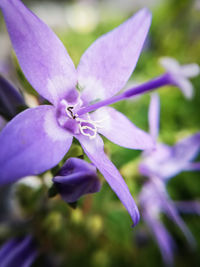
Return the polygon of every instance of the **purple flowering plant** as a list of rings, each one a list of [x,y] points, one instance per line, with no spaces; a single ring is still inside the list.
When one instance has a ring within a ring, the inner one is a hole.
[[[13,182],[27,175],[37,175],[53,167],[59,163],[70,148],[73,138],[77,139],[88,157],[102,174],[129,212],[134,223],[137,224],[139,217],[139,212],[126,184],[119,172],[104,152],[103,142],[99,134],[103,135],[113,142],[121,146],[132,149],[151,149],[154,143],[150,135],[138,128],[122,114],[113,108],[106,106],[119,101],[167,85],[183,86],[183,83],[177,82],[177,78],[186,80],[188,76],[176,69],[176,74],[170,70],[159,77],[117,95],[126,83],[134,69],[140,54],[151,23],[151,13],[146,9],[142,9],[120,26],[96,40],[86,51],[81,58],[76,70],[74,65],[66,50],[54,33],[19,0],[1,0],[0,5],[11,41],[20,65],[27,79],[39,94],[53,105],[42,105],[35,108],[28,109],[18,115],[10,121],[0,134],[0,184]]]
[[[164,144],[156,143],[156,147],[149,151],[145,151],[143,155],[143,159],[139,166],[140,173],[148,177],[149,179],[143,186],[142,190],[139,195],[139,203],[142,210],[142,217],[152,232],[157,242],[161,252],[164,262],[168,264],[173,264],[173,257],[176,246],[175,241],[164,225],[161,220],[161,213],[165,213],[169,218],[175,222],[182,231],[191,246],[195,248],[195,241],[192,234],[178,213],[193,213],[200,214],[200,203],[197,201],[173,201],[168,194],[166,188],[166,182],[173,177],[182,171],[193,170],[200,170],[200,164],[197,162],[192,162],[197,155],[200,149],[200,132],[178,142],[175,146],[171,147]],[[149,110],[149,122],[150,132],[155,141],[157,140],[159,129],[159,114],[160,106],[158,94],[152,94]]]
[[[157,94],[153,94],[152,97],[149,109],[149,123],[150,133],[156,144],[154,148],[144,152],[142,161],[139,167],[141,173],[146,176],[151,177],[155,176],[158,177],[165,182],[176,175],[182,171],[193,170],[200,170],[200,162],[194,162],[194,160],[197,156],[200,150],[200,132],[185,138],[181,140],[171,147],[165,144],[159,143],[157,141],[159,130],[159,108],[160,110],[159,98]]]

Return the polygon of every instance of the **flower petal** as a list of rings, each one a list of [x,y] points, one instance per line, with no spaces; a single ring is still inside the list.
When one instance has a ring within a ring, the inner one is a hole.
[[[172,263],[173,261],[173,254],[174,248],[175,246],[174,241],[169,233],[165,227],[160,220],[160,212],[161,214],[163,208],[162,205],[162,198],[165,197],[165,192],[163,192],[163,183],[159,184],[155,186],[155,185],[152,180],[150,180],[144,184],[141,191],[139,195],[139,203],[141,207],[142,211],[142,217],[152,232],[157,242],[163,257],[164,261],[167,263]],[[161,192],[159,190],[160,188]]]
[[[105,178],[114,192],[115,192],[121,201],[128,211],[135,225],[138,223],[139,219],[139,212],[137,207],[133,199],[125,182],[119,172],[109,159],[104,152],[103,143],[102,139],[98,135],[93,139],[91,140],[88,138],[80,135],[75,137],[78,139],[82,146],[85,152],[90,159],[99,170]]]
[[[184,96],[188,99],[192,99],[192,98],[194,94],[193,86],[191,82],[187,79],[183,77],[179,77],[175,75],[171,75],[173,78],[174,83],[182,92]]]
[[[168,264],[172,264],[173,262],[173,254],[175,247],[175,243],[172,237],[162,222],[157,219],[152,217],[148,212],[149,211],[144,211],[142,214],[142,216],[144,220],[152,232],[156,240],[163,258],[164,262]]]
[[[200,215],[200,201],[175,201],[174,203],[176,207],[179,211],[179,212],[184,213],[191,214],[195,214]]]
[[[189,171],[199,171],[200,169],[200,162],[191,162],[190,164],[190,162],[185,166],[184,170]]]
[[[91,114],[91,118],[96,122],[98,131],[100,133],[106,137],[113,142],[121,146],[126,147],[132,149],[148,149],[153,147],[153,143],[152,139],[150,135],[138,128],[126,117],[124,115],[113,108],[109,107],[105,107],[97,110]]]
[[[161,57],[159,60],[159,62],[165,70],[166,69],[168,72],[173,73],[179,73],[180,71],[180,66],[178,62],[178,61],[173,58],[169,57]]]
[[[178,142],[175,146],[171,147],[161,144],[157,144],[156,149],[149,153],[140,165],[140,170],[142,174],[149,176],[154,175],[164,179],[168,179],[176,175],[180,172],[186,170],[192,170],[192,166],[190,162],[196,157],[200,149],[200,133],[198,133],[193,135]],[[199,166],[197,162],[194,166],[194,170],[196,166],[197,171]]]
[[[15,239],[12,239],[6,242],[6,243],[1,246],[0,251],[0,262],[2,262],[4,260],[5,256],[6,254],[7,256],[9,252],[12,251],[13,247],[15,247],[17,243]]]
[[[142,9],[132,17],[114,30],[104,35],[95,41],[87,50],[83,55],[78,66],[78,80],[80,87],[84,89],[83,92],[82,98],[87,102],[93,101],[97,99],[105,99],[117,93],[126,83],[135,67],[140,54],[151,23],[151,13],[146,9]]]
[[[54,33],[44,23],[25,7],[21,1],[9,0],[1,0],[0,4],[11,40],[22,70],[30,83],[38,92],[40,94],[51,102],[55,104],[57,103],[59,99],[65,96],[75,87],[77,79],[76,75],[76,71],[72,61],[63,45]]]
[[[159,129],[160,111],[160,103],[158,94],[155,93],[151,95],[151,100],[149,108],[148,118],[149,122],[149,127],[150,133],[154,141],[156,141],[159,133]]]
[[[157,176],[164,179],[170,177],[174,175],[174,167],[176,173],[176,165],[174,165],[172,160],[171,159],[171,147],[168,146],[163,144],[157,143],[155,149],[154,149],[150,151],[144,151],[143,155],[143,159],[139,166],[139,169],[142,174],[146,176]]]
[[[190,78],[195,77],[200,74],[200,69],[199,65],[195,63],[190,63],[192,64],[189,64],[181,66],[181,72],[184,77],[186,77]]]
[[[175,205],[169,196],[166,190],[165,185],[162,180],[159,179],[159,177],[151,177],[152,184],[154,187],[155,194],[157,194],[157,196],[160,202],[161,208],[167,215],[167,216],[173,220],[182,231],[191,246],[195,247],[195,240],[192,234],[187,226],[179,215],[178,210],[177,210]]]
[[[196,157],[199,152],[200,148],[200,132],[197,133],[184,139],[183,139],[180,141],[174,146],[173,145],[172,152],[173,160],[176,161],[176,164],[179,163],[183,165],[191,161]]]
[[[20,239],[14,238],[10,240],[4,245],[3,246],[0,251],[1,256],[0,257],[0,262],[1,266],[7,267],[18,266],[23,267],[27,267],[31,266],[31,265],[37,256],[38,252],[36,248],[36,245],[31,236],[28,236],[23,239]]]
[[[174,204],[168,197],[162,199],[163,203],[163,208],[164,208],[166,213],[177,225],[182,231],[185,236],[187,240],[193,248],[194,246],[195,248],[196,244],[195,240],[191,232],[187,226],[179,215],[175,205]]]
[[[95,193],[99,191],[101,187],[101,185],[96,172],[96,169],[93,164],[91,164],[83,160],[76,158],[69,158],[66,162],[62,167],[58,174],[53,178],[53,181],[58,191],[61,195],[64,201],[68,203],[72,203],[77,201],[80,197],[86,194],[93,193]]]
[[[55,108],[49,105],[41,106],[31,109],[26,110],[18,115],[9,123],[5,127],[0,134],[0,145],[1,149],[0,154],[0,184],[12,182],[22,177],[29,175],[35,175],[45,171],[55,166],[62,158],[70,147],[72,140],[72,136],[68,134],[68,132],[58,126],[55,115]]]

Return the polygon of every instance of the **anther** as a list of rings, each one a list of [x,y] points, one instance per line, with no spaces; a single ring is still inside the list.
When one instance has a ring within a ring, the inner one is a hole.
[[[71,118],[76,119],[76,115],[74,115],[72,109],[73,111],[73,106],[69,106],[68,108],[67,106],[67,111],[70,113],[71,117]]]

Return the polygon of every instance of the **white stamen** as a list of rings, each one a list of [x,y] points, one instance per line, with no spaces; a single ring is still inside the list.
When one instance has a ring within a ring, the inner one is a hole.
[[[62,104],[68,117],[71,119],[75,119],[78,124],[79,129],[81,134],[85,136],[87,136],[91,139],[93,139],[96,137],[97,133],[97,128],[103,128],[102,122],[108,119],[106,117],[100,120],[94,121],[91,119],[89,114],[87,114],[88,119],[83,119],[78,117],[77,113],[74,114],[73,111],[77,106],[80,107],[82,103],[79,102],[74,105],[69,105],[69,104],[64,98],[60,103]],[[90,125],[81,125],[84,123],[88,124]],[[88,133],[87,133],[86,130],[92,131]]]
[[[96,137],[97,131],[97,130],[92,128],[88,126],[81,126],[79,123],[79,128],[81,133],[86,136],[87,136],[91,139],[94,139]],[[87,130],[88,129],[94,132],[94,135],[90,135],[89,133],[85,133],[84,130]]]
[[[83,135],[87,136],[91,139],[95,138],[97,133],[97,128],[95,124],[91,119],[87,120],[83,119],[77,117],[76,120],[76,121],[80,123],[79,126],[80,131]],[[95,133],[94,134],[94,135],[91,136],[89,133],[85,133],[84,130],[90,130]],[[91,124],[94,128],[93,128],[89,126],[85,126],[87,125],[83,126],[81,124],[82,122]]]

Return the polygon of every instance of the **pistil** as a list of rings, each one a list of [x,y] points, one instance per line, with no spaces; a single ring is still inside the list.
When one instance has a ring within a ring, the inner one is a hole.
[[[126,91],[119,95],[100,101],[92,105],[85,107],[79,109],[76,114],[79,116],[93,111],[100,108],[117,102],[134,96],[145,93],[149,91],[154,90],[160,87],[168,85],[173,85],[172,81],[170,77],[170,74],[166,73],[165,74],[157,78],[140,85],[130,89]]]

